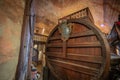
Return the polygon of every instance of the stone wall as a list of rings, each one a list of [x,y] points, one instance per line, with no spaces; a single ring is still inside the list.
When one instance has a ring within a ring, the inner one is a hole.
[[[17,63],[18,61],[19,50],[20,42],[21,31],[23,18],[24,10],[24,0],[0,0],[0,80],[13,80],[16,70]]]

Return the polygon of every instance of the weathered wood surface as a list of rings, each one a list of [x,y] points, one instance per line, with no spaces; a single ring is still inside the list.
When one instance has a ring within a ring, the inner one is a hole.
[[[24,14],[22,29],[21,38],[20,50],[19,55],[19,59],[16,72],[15,80],[24,80],[28,79],[28,75],[32,74],[28,72],[32,71],[31,70],[30,66],[31,62],[30,61],[32,57],[31,56],[31,52],[29,51],[33,51],[31,49],[32,45],[31,44],[33,40],[32,41],[33,34],[34,24],[35,18],[34,13],[35,15],[34,10],[34,1],[36,0],[26,0],[26,2]],[[29,75],[29,79],[31,78]]]
[[[107,79],[110,62],[110,52],[109,45],[106,38],[104,34],[101,33],[99,29],[97,29],[95,25],[84,19],[72,19],[67,21],[69,22],[67,23],[72,23],[73,25],[72,32],[69,39],[66,41],[62,41],[61,39],[61,35],[58,30],[59,23],[57,26],[56,26],[49,36],[47,41],[46,48],[46,54],[47,66],[50,68],[49,79],[50,80],[54,79],[52,77],[58,78],[55,80],[105,80]]]

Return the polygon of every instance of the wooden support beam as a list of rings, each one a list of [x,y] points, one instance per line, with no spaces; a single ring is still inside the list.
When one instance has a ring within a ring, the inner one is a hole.
[[[19,55],[19,59],[16,72],[15,79],[16,80],[27,80],[28,78],[28,70],[30,73],[30,63],[32,63],[28,61],[31,60],[30,54],[30,50],[32,49],[30,49],[32,37],[33,37],[34,22],[34,5],[33,7],[34,3],[35,0],[26,0],[26,3],[24,12],[23,23],[22,28],[21,39],[20,50]]]
[[[66,50],[67,42],[65,41],[63,41],[63,54],[62,54],[65,58],[67,55],[66,51],[68,50]]]

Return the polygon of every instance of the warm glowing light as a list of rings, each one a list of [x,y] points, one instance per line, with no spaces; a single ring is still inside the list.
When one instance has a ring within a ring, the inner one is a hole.
[[[103,24],[99,25],[102,27],[105,27],[105,25]]]
[[[37,49],[37,45],[34,45],[34,48]]]
[[[45,29],[43,27],[42,32],[43,35],[45,30]]]

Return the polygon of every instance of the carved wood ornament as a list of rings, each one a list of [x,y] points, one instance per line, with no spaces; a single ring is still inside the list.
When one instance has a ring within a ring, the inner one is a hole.
[[[61,39],[64,41],[68,40],[72,31],[72,24],[68,24],[67,21],[65,21],[61,23],[58,28],[60,33],[61,33]]]

